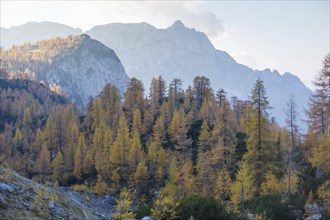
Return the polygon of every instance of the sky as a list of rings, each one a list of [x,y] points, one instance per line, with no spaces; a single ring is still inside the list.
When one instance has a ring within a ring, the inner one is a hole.
[[[330,0],[318,1],[200,1],[78,1],[18,1],[0,0],[1,9],[0,26],[6,28],[23,24],[30,21],[51,21],[65,24],[75,28],[79,26],[84,32],[95,26],[114,22],[131,23],[146,22],[158,28],[166,28],[177,20],[181,20],[186,26],[205,33],[217,49],[226,51],[238,62],[246,65],[254,69],[262,70],[268,68],[272,70],[276,69],[281,73],[290,72],[300,77],[305,84],[311,88],[315,75],[322,67],[322,60],[330,50]]]

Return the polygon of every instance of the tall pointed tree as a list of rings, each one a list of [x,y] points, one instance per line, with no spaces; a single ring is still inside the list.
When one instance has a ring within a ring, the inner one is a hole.
[[[50,154],[45,144],[44,143],[36,161],[36,168],[38,172],[41,176],[43,182],[45,181],[45,177],[51,172],[51,167]]]
[[[253,177],[250,172],[248,166],[247,161],[243,161],[238,172],[236,176],[236,179],[231,189],[232,193],[232,198],[231,196],[232,201],[236,207],[236,208],[240,208],[243,212],[244,210],[244,201],[253,198],[256,188]]]
[[[287,146],[286,156],[287,172],[288,180],[287,197],[288,203],[290,203],[291,189],[291,180],[292,174],[297,167],[296,160],[296,156],[299,133],[297,123],[298,112],[297,111],[297,105],[295,101],[293,96],[291,96],[288,103],[287,102],[286,119],[286,125],[288,132],[290,135],[290,142],[288,148]]]
[[[257,187],[257,190],[259,193],[261,184],[264,179],[266,173],[265,171],[269,169],[272,153],[270,148],[269,137],[270,129],[268,121],[268,114],[269,104],[268,99],[266,95],[266,91],[262,80],[258,79],[252,90],[251,94],[251,98],[250,119],[249,123],[246,127],[246,131],[249,137],[247,143],[248,152],[246,156],[247,163],[249,164],[250,172],[254,174],[255,183]]]
[[[315,80],[314,84],[316,88],[315,93],[311,96],[310,100],[308,113],[309,119],[309,126],[308,139],[310,143],[311,147],[311,155],[310,160],[314,167],[316,167],[318,176],[320,176],[321,171],[325,173],[330,173],[330,156],[329,152],[330,138],[330,53],[325,56],[323,63],[323,67],[317,76]]]
[[[174,149],[175,149],[177,153],[177,157],[179,160],[181,164],[183,164],[185,160],[189,158],[190,156],[190,148],[192,143],[191,139],[187,137],[188,129],[188,128],[185,121],[183,108],[182,107],[179,111],[175,111],[171,122],[169,126],[169,133],[172,141],[174,145]]]
[[[83,134],[81,133],[79,137],[79,138],[76,150],[75,149],[74,160],[74,166],[73,175],[78,179],[80,179],[81,178],[83,162],[83,157],[85,150],[85,138]]]
[[[143,85],[142,82],[134,77],[132,77],[130,82],[128,85],[125,95],[125,102],[124,104],[127,116],[127,120],[129,125],[131,125],[133,121],[133,117],[134,111],[138,109],[140,112],[144,112],[145,108],[144,91]]]
[[[128,176],[128,154],[130,149],[131,143],[129,129],[126,121],[125,116],[122,112],[119,122],[119,126],[117,132],[117,136],[111,148],[110,153],[109,159],[110,165],[110,170],[113,172],[118,172],[119,175],[121,179],[126,180],[127,180]]]

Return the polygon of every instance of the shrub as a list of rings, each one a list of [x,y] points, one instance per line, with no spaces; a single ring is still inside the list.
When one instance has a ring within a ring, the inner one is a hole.
[[[135,213],[137,219],[141,219],[142,218],[145,216],[150,216],[151,212],[151,206],[146,204],[139,204],[137,208],[134,213]]]
[[[276,220],[276,219],[280,220],[284,219],[288,220],[296,218],[294,216],[287,204],[283,202],[281,196],[277,194],[268,194],[266,195],[262,195],[256,198],[248,200],[245,203],[245,209],[254,214],[258,214],[263,216],[267,219],[272,219]]]
[[[237,217],[226,212],[226,211],[222,205],[216,200],[212,198],[194,195],[181,199],[181,200],[177,208],[179,219],[187,219],[210,220],[215,220],[224,219],[228,220],[233,219],[238,219],[238,217]]]

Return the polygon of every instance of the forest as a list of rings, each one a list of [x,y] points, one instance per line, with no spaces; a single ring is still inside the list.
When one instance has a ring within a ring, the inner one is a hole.
[[[25,79],[9,79],[5,70],[0,70],[0,163],[4,166],[8,166],[25,176],[44,184],[52,182],[54,186],[66,186],[80,192],[92,192],[98,195],[111,195],[117,198],[115,219],[138,218],[148,215],[155,219],[246,219],[252,213],[256,219],[307,219],[321,209],[322,219],[330,219],[330,53],[323,59],[323,65],[314,82],[316,90],[311,97],[306,112],[298,112],[294,97],[282,101],[287,102],[287,108],[283,112],[287,118],[285,126],[280,126],[275,119],[270,117],[271,105],[267,98],[267,89],[260,78],[256,81],[248,100],[240,100],[235,97],[227,97],[223,88],[213,92],[210,80],[202,75],[194,78],[191,86],[184,91],[181,80],[176,78],[167,86],[161,76],[152,80],[148,94],[144,90],[143,82],[132,77],[125,94],[121,94],[114,85],[106,84],[99,96],[90,99],[87,109],[83,112],[66,98],[51,91],[42,83]],[[307,113],[308,131],[303,135],[299,126],[299,116]]]

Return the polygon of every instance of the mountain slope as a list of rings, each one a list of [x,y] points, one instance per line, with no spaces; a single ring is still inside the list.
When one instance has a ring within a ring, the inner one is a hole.
[[[271,71],[268,69],[261,71],[256,71],[238,63],[225,52],[215,49],[205,34],[192,29],[186,28],[182,22],[176,21],[173,25],[166,29],[158,29],[146,23],[128,24],[113,23],[94,27],[87,34],[114,49],[120,58],[129,76],[130,75],[143,80],[147,88],[152,78],[160,74],[162,74],[168,84],[173,78],[178,77],[184,81],[184,87],[192,83],[192,79],[198,75],[204,75],[211,80],[212,87],[216,90],[223,88],[228,93],[228,97],[232,96],[236,96],[241,99],[247,99],[255,82],[259,77],[264,80],[271,106],[273,106],[272,115],[275,116],[282,125],[284,124],[283,112],[290,95],[295,97],[301,111],[306,104],[311,91],[296,77],[289,73],[281,75],[276,71]]]
[[[114,206],[115,200],[109,196],[100,197],[90,193],[80,193],[64,187],[56,188],[40,184],[24,177],[0,164],[0,219],[78,219],[107,219],[111,218],[114,212]]]
[[[116,55],[114,51],[97,41],[92,39],[87,35],[75,36],[71,36],[67,38],[56,38],[48,40],[40,41],[35,44],[25,44],[19,47],[14,47],[1,53],[1,68],[5,69],[13,76],[27,77],[45,81],[46,84],[56,88],[59,84],[63,93],[68,95],[77,103],[86,106],[89,96],[94,96],[98,95],[102,88],[108,83],[115,85],[121,92],[125,91],[129,79],[119,59]]]
[[[82,33],[81,29],[77,28],[75,29],[66,25],[52,22],[29,22],[22,25],[6,28],[1,27],[0,34],[0,45],[5,48],[9,48],[13,45],[20,45],[27,42],[35,42],[41,40],[50,39],[56,37],[66,37],[70,35],[81,35]]]

